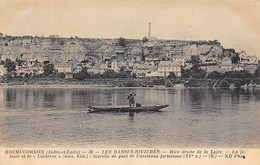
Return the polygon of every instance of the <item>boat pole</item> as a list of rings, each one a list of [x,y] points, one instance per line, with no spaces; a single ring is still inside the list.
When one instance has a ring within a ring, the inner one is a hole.
[[[127,98],[127,102],[134,96],[136,95],[136,93],[134,94],[128,99]],[[119,109],[120,112],[121,110],[123,107],[123,106]]]

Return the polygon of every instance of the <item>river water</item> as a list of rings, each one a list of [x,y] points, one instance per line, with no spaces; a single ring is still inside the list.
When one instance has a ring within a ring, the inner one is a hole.
[[[166,89],[144,88],[99,88],[0,88],[0,147],[62,147],[241,147],[260,148],[260,114],[259,110],[260,100],[260,89],[231,89],[193,88]],[[163,109],[162,112],[143,112],[131,114],[122,112],[114,113],[90,113],[85,109],[89,105],[127,105],[127,96],[131,90],[137,93],[136,101],[144,105],[169,104],[169,107]]]

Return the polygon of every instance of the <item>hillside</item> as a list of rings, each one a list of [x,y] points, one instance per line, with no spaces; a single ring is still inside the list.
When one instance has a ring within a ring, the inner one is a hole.
[[[76,64],[91,57],[95,63],[100,63],[102,59],[111,57],[115,52],[116,50],[121,48],[118,44],[118,39],[99,39],[77,38],[61,38],[39,37],[32,37],[28,36],[20,37],[14,37],[8,36],[0,39],[0,54],[2,60],[8,58],[14,60],[17,58],[21,58],[26,61],[36,59],[45,59],[47,58],[56,65],[62,66],[66,66],[69,60]],[[215,58],[217,62],[224,58],[229,59],[237,53],[232,49],[224,49],[218,41],[189,41],[167,40],[163,40],[151,41],[143,43],[142,40],[136,40],[126,39],[125,42],[124,54],[126,55],[126,58],[130,58],[134,56],[142,56],[142,54],[146,57],[163,57],[168,55],[175,56],[182,56],[188,59],[193,55],[199,55],[202,61],[208,58]]]

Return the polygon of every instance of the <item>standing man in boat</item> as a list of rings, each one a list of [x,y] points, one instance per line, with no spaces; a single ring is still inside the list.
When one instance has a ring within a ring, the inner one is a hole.
[[[129,101],[129,105],[130,107],[134,107],[135,103],[135,99],[133,98],[137,95],[135,93],[131,92],[130,93],[128,96],[128,99],[127,100]]]

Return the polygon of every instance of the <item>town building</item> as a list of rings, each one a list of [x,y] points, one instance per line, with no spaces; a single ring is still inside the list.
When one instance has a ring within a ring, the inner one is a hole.
[[[232,71],[233,66],[232,63],[231,59],[224,59],[226,60],[222,60],[220,66],[218,71],[217,69],[217,71],[222,73],[230,71]]]
[[[159,72],[162,76],[166,76],[170,75],[171,71],[172,72],[178,77],[182,76],[181,75],[181,65],[176,63],[174,63],[171,61],[160,61],[159,65],[158,66],[158,74]]]
[[[220,64],[219,66],[216,60],[217,59],[212,58],[208,58],[204,60],[203,60],[200,67],[203,71],[204,70],[209,73],[215,71],[219,70],[220,68]],[[223,62],[224,66],[225,68],[225,65]],[[228,64],[230,64],[229,61]]]
[[[132,73],[136,74],[137,77],[146,77],[146,74],[151,72],[157,70],[157,67],[153,65],[145,64],[136,64],[133,66],[133,70]]]
[[[119,72],[120,68],[118,64],[118,61],[117,60],[113,60],[111,64],[111,69],[116,72]]]
[[[56,70],[60,73],[71,73],[72,72],[72,68],[70,67],[55,67]]]
[[[7,73],[6,68],[2,65],[0,65],[0,76],[2,76]]]
[[[235,66],[233,69],[233,71],[244,71],[245,69],[243,67],[239,66]]]
[[[246,52],[242,51],[241,51],[239,55],[240,61],[239,63],[241,64],[250,65],[258,65],[258,60],[256,56],[247,56]]]
[[[180,55],[174,55],[176,56],[172,56],[170,57],[173,63],[177,64],[181,64],[179,65],[183,66],[185,65],[185,60],[184,56]]]
[[[148,57],[146,58],[145,59],[145,63],[155,65],[159,62],[159,58],[157,57]]]

